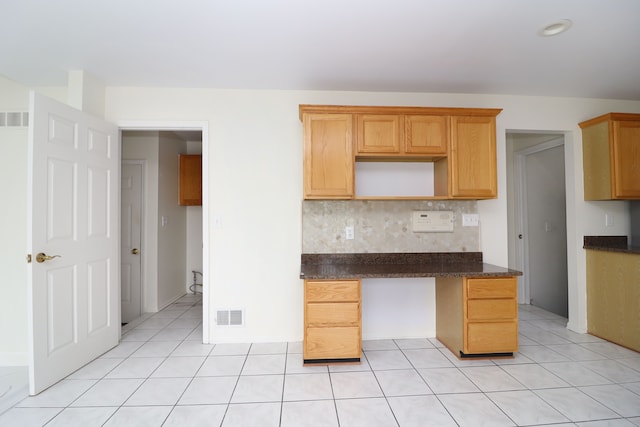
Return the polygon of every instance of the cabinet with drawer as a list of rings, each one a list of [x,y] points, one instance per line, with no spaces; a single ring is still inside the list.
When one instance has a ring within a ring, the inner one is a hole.
[[[359,361],[361,352],[361,285],[360,280],[305,280],[304,299],[304,331],[303,358],[305,363],[319,363],[337,361]]]
[[[517,282],[516,277],[477,278],[469,277],[447,278],[436,278],[436,337],[460,358],[487,355],[510,355],[518,349]]]

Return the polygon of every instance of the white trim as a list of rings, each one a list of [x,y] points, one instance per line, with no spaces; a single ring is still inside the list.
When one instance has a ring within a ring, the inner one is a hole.
[[[209,272],[210,258],[209,209],[209,121],[144,121],[121,121],[115,123],[121,131],[126,130],[200,130],[202,133],[202,187],[203,203],[202,207],[203,211],[203,268],[202,275],[203,283],[208,284],[203,289],[203,343],[208,344],[210,341],[209,306],[211,283]]]

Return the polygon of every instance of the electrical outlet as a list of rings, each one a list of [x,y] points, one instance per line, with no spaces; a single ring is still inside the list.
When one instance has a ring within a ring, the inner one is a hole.
[[[348,240],[353,240],[354,238],[354,227],[352,226],[346,226],[345,229],[345,239]]]
[[[477,227],[479,224],[479,214],[463,214],[462,217],[462,224],[464,227],[475,226]]]
[[[612,227],[614,224],[614,216],[611,214],[605,214],[605,226],[608,227]]]

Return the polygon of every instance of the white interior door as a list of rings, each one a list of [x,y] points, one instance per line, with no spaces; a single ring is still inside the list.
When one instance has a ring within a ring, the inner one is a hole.
[[[32,92],[30,98],[28,217],[28,251],[33,257],[28,269],[29,329],[29,366],[30,394],[37,394],[116,345],[120,335],[119,294],[119,175],[120,153],[119,135],[116,127],[65,105]]]
[[[121,303],[122,323],[127,323],[141,315],[141,235],[143,183],[143,163],[123,161],[121,175]]]

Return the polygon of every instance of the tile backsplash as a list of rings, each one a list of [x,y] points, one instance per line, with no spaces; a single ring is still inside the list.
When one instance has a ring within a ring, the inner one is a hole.
[[[462,214],[477,214],[477,201],[473,200],[458,201],[446,200],[419,201],[401,200],[325,200],[319,201],[305,200],[302,206],[302,245],[303,253],[362,253],[385,252],[475,252],[480,251],[479,234],[479,226],[462,227]],[[417,210],[428,211],[454,211],[454,232],[412,232],[412,213]],[[346,226],[353,226],[355,238],[351,240],[345,240],[345,230]]]

